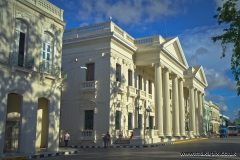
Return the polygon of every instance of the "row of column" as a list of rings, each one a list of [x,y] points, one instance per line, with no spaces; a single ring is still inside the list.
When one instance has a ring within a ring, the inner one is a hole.
[[[160,63],[155,63],[155,100],[156,110],[155,114],[156,120],[155,126],[159,131],[159,137],[168,136],[174,136],[178,137],[181,136],[185,136],[185,108],[183,98],[183,78],[181,78],[175,74],[172,75],[172,122],[171,119],[170,103],[169,82],[169,75],[171,72],[168,68],[164,68]],[[203,98],[204,94],[200,91],[193,87],[189,87],[190,107],[190,131],[193,131],[193,136],[199,136],[203,131]],[[162,73],[163,70],[163,75]]]
[[[204,93],[201,93],[203,92],[197,90],[197,89],[193,87],[189,87],[190,104],[190,131],[193,131],[193,135],[195,136],[199,136],[203,131],[203,105]]]
[[[162,72],[163,65],[162,67],[160,63],[155,63],[155,95],[156,113],[155,111],[156,122],[155,126],[159,131],[159,135],[160,137],[167,136],[185,136],[185,124],[184,120],[185,115],[185,111],[183,99],[183,79],[174,74],[172,77],[172,94],[173,102],[172,100],[173,112],[172,117],[173,121],[171,121],[170,103],[169,82],[169,75],[171,72],[168,68],[164,68],[163,71],[163,75]],[[173,132],[172,134],[172,130],[173,128]]]

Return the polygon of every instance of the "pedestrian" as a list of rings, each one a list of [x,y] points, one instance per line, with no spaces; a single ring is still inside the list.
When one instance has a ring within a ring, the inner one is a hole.
[[[106,133],[102,139],[104,143],[104,148],[108,147],[107,146],[108,140],[108,135],[107,137]]]
[[[68,145],[68,141],[70,140],[70,136],[67,130],[66,132],[63,138],[64,138],[65,145],[65,149],[67,149]]]
[[[132,139],[133,135],[133,132],[131,132],[131,134],[129,138],[130,139]]]
[[[106,134],[108,139],[107,144],[107,146],[110,146],[111,140],[110,134],[107,132]]]
[[[123,134],[121,130],[120,129],[118,134],[119,138],[120,143],[123,136]]]

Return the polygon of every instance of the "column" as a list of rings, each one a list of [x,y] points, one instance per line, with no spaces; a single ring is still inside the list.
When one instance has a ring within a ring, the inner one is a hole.
[[[164,83],[163,88],[164,88],[163,91],[164,92],[163,95],[163,102],[164,116],[165,114],[164,121],[164,130],[165,136],[172,136],[171,132],[170,121],[171,123],[170,116],[170,105],[169,88],[169,71],[166,67],[163,72],[163,85]]]
[[[156,128],[154,129],[158,129],[159,133],[159,136],[163,136],[163,114],[162,97],[162,71],[161,67],[159,63],[156,63],[154,64],[155,68],[155,126]]]
[[[201,94],[202,95],[201,91],[200,93],[199,91],[198,97],[199,101],[197,102],[199,102],[198,106],[199,110],[199,133],[202,134],[203,130],[203,102]]]
[[[180,134],[181,136],[185,136],[185,109],[183,95],[184,94],[183,91],[183,80],[181,77],[178,82],[180,84],[178,85],[179,89],[178,92],[179,90],[179,116],[180,130]]]
[[[179,129],[179,107],[178,103],[179,105],[178,96],[178,76],[176,75],[172,75],[172,96],[173,114],[172,119],[173,119],[172,123],[173,122],[172,124],[173,128],[173,136],[180,136]]]
[[[6,122],[7,106],[7,102],[8,96],[7,92],[3,90],[0,86],[0,89],[2,89],[1,91],[0,98],[1,105],[0,120],[0,157],[2,157],[3,153],[4,145],[5,129]]]
[[[194,91],[192,86],[190,86],[189,89],[190,103],[189,101],[190,111],[190,131],[193,131],[193,135],[197,134],[195,132],[195,113],[194,98]]]
[[[199,116],[198,111],[198,90],[196,89],[194,90],[195,104],[195,133],[197,134],[194,134],[198,136],[199,134],[199,126],[198,119],[199,121],[198,114]]]

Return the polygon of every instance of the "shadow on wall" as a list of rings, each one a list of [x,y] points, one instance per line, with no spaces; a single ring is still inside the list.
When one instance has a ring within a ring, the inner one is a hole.
[[[26,39],[26,47],[25,54],[31,55],[34,59],[34,66],[33,70],[38,72],[33,72],[31,78],[27,80],[27,74],[21,74],[17,71],[11,73],[8,69],[4,70],[0,70],[0,81],[2,85],[0,87],[1,90],[0,95],[0,115],[6,114],[6,105],[4,102],[11,90],[20,90],[25,91],[32,96],[26,103],[31,104],[26,114],[30,116],[28,118],[24,117],[22,118],[25,124],[31,123],[31,118],[36,118],[36,111],[38,107],[38,98],[45,97],[43,98],[51,99],[50,103],[52,103],[54,100],[56,105],[52,105],[49,114],[49,125],[48,130],[50,131],[49,136],[51,141],[48,142],[48,147],[51,148],[54,142],[58,142],[58,134],[55,133],[57,124],[56,123],[59,119],[60,115],[58,103],[56,100],[60,99],[60,94],[57,93],[60,92],[59,87],[57,83],[52,83],[51,87],[46,84],[42,84],[42,89],[44,89],[44,93],[37,88],[34,88],[33,83],[39,83],[39,75],[38,71],[39,67],[39,62],[41,58],[42,40],[42,35],[41,31],[43,26],[47,27],[44,22],[48,19],[41,15],[35,19],[37,21],[30,19],[32,27],[28,27],[28,31],[31,35],[27,34]],[[13,48],[12,33],[12,29],[8,26],[14,26],[11,19],[4,18],[1,19],[0,46],[0,63],[5,64],[9,64],[9,55]],[[58,35],[62,35],[61,29],[57,29],[55,24],[48,27],[55,31],[56,46],[63,46],[62,45],[62,38]],[[36,125],[26,125],[24,133],[36,133]],[[55,58],[57,59],[59,67],[61,67],[61,47],[56,47],[57,49],[55,52],[57,53]],[[3,17],[12,17],[12,13],[10,9],[3,13]],[[5,125],[6,121],[0,121],[0,130],[5,132]],[[35,134],[36,135],[28,139],[33,141],[40,136]],[[0,7],[1,11],[2,9],[7,6],[1,5]],[[23,19],[22,21],[28,25]],[[32,145],[35,147],[35,144]]]

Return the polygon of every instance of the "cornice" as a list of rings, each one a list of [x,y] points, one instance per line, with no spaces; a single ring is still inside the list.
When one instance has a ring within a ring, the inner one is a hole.
[[[71,43],[72,44],[71,42],[78,42],[82,40],[86,41],[87,40],[91,40],[98,39],[102,38],[111,37],[113,33],[111,32],[106,32],[98,34],[97,34],[85,36],[77,38],[68,39],[61,41],[63,42],[63,46],[64,45]]]
[[[118,40],[112,39],[111,42],[119,47],[132,55],[134,54],[134,51],[131,50],[126,47],[117,41]]]
[[[30,3],[24,0],[20,0],[22,1],[18,1],[16,2],[21,3],[38,12],[44,15],[49,18],[50,18],[61,25],[65,27],[66,23],[65,22],[61,20],[46,12]]]

